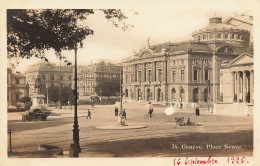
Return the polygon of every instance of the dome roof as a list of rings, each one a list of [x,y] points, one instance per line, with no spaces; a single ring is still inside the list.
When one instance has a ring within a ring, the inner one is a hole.
[[[193,35],[201,33],[210,32],[215,31],[213,32],[220,31],[225,31],[230,30],[237,31],[241,31],[242,29],[237,28],[237,26],[229,24],[230,23],[224,23],[222,22],[222,18],[218,17],[214,17],[209,19],[209,25],[205,27],[194,32],[193,31]]]

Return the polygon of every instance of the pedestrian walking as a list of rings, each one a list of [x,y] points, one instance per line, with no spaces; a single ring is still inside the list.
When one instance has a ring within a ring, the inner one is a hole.
[[[122,115],[124,117],[126,118],[124,119],[128,119],[126,117],[126,112],[124,108]]]
[[[199,116],[200,115],[200,111],[198,105],[195,110],[196,116]]]
[[[115,116],[118,116],[118,108],[116,106],[114,112],[115,110]]]
[[[86,119],[90,118],[91,120],[91,113],[89,109],[88,110],[88,117],[87,115]]]
[[[148,113],[150,118],[152,118],[153,110],[154,109],[150,107]]]

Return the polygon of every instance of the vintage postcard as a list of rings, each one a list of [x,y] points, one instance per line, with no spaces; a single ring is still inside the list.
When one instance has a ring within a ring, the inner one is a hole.
[[[128,1],[124,2],[116,1],[55,1],[27,1],[1,1],[1,74],[2,78],[1,95],[1,152],[0,165],[73,165],[139,165],[195,166],[200,165],[236,165],[257,166],[259,153],[258,109],[259,59],[259,38],[260,2],[256,0],[244,1],[227,0],[215,1],[198,0],[194,1]]]

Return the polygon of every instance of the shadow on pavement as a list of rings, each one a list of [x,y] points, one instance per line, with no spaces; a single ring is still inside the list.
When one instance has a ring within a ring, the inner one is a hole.
[[[84,146],[80,146],[87,149],[85,150],[98,155],[94,157],[99,157],[99,154],[110,154],[106,157],[160,157],[186,157],[191,156],[206,157],[213,156],[217,157],[226,156],[253,156],[253,130],[246,131],[239,131],[231,133],[192,133],[178,136],[154,138],[144,139],[133,139],[114,141],[110,142],[106,142],[91,144]],[[80,154],[83,156],[87,157],[87,154]],[[176,144],[177,148],[173,146]]]

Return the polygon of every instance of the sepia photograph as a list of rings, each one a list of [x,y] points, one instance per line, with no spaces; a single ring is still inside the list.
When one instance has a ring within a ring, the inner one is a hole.
[[[3,85],[1,95],[2,112],[1,117],[2,132],[1,145],[8,161],[5,165],[9,165],[13,159],[40,159],[44,161],[51,158],[64,161],[69,158],[94,159],[127,159],[134,161],[143,158],[146,162],[149,158],[157,159],[154,164],[150,159],[149,165],[231,165],[256,165],[255,160],[258,139],[254,138],[258,133],[255,125],[257,118],[255,106],[256,102],[255,70],[256,36],[255,22],[259,15],[253,4],[260,6],[260,2],[251,0],[252,4],[247,6],[231,0],[226,4],[207,1],[207,5],[180,5],[180,1],[163,2],[156,8],[156,3],[147,7],[132,4],[120,6],[114,4],[101,6],[82,2],[76,6],[52,5],[42,7],[35,5],[36,1],[28,1],[31,5],[14,6],[5,4],[5,9],[0,9],[5,28],[1,32],[5,35],[1,39],[1,56],[4,60],[1,72]],[[128,165],[121,161],[112,165]],[[160,162],[160,158],[169,160],[167,162]],[[32,165],[29,163],[19,163],[23,165]]]

